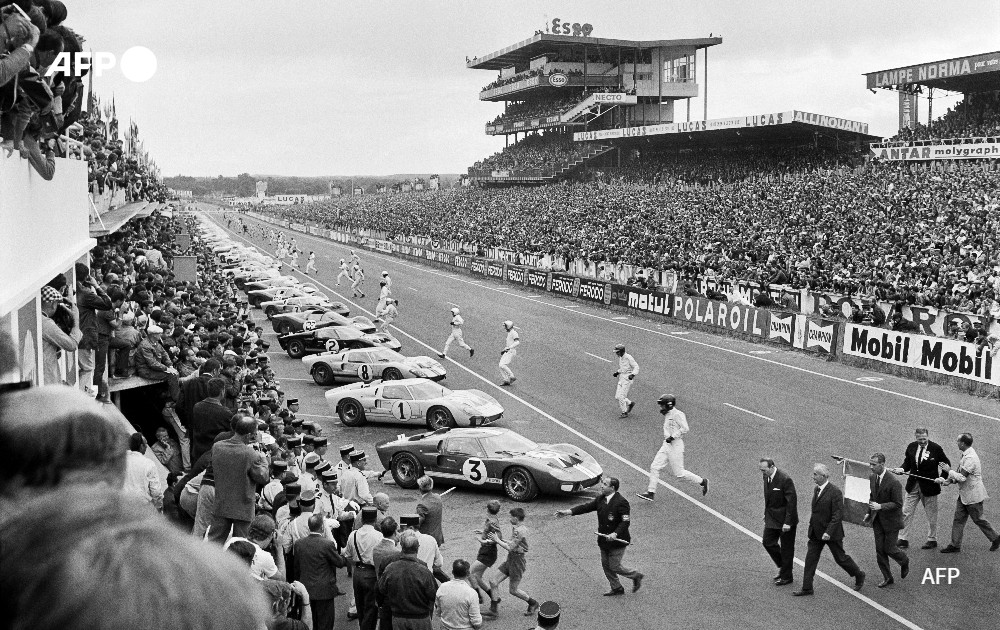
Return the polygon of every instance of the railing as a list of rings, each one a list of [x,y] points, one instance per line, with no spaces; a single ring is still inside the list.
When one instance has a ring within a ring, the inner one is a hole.
[[[966,144],[1000,143],[1000,136],[984,136],[982,137],[954,138],[922,140],[898,140],[884,139],[880,142],[871,144],[870,147],[874,149],[888,148],[913,147],[943,145]]]

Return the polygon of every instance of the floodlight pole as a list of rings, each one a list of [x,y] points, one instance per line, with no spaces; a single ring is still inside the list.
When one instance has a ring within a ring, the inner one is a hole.
[[[927,95],[928,101],[928,127],[931,123],[932,119],[932,115],[933,107],[932,109],[933,101],[933,88],[928,86],[928,97]]]
[[[707,55],[709,46],[704,47],[704,80],[705,84],[704,89],[704,100],[703,119],[707,121],[708,86],[708,72]]]

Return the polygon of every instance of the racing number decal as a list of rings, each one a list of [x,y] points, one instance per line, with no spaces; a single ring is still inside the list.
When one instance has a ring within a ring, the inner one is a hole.
[[[481,459],[473,457],[465,461],[462,468],[463,475],[467,481],[475,485],[482,485],[486,483],[487,477],[486,465]]]
[[[358,369],[358,375],[361,380],[365,382],[369,382],[372,378],[372,372],[371,367],[367,364],[361,364]]]
[[[404,421],[408,420],[410,413],[410,405],[404,401],[398,401],[393,405],[392,412],[393,416],[397,419]]]

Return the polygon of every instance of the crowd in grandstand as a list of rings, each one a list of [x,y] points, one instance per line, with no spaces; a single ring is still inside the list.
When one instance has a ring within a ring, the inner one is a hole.
[[[505,170],[515,172],[536,172],[555,169],[586,157],[595,148],[592,143],[573,142],[571,133],[561,134],[554,132],[543,134],[533,134],[493,155],[475,163],[473,170],[486,171]]]
[[[522,72],[506,77],[498,79],[483,87],[481,91],[486,91],[535,77],[540,77],[547,76],[554,73],[561,72],[569,76],[583,76],[583,71],[578,69],[561,69],[557,67],[552,67],[547,70],[544,68],[537,68]]]
[[[903,129],[895,139],[900,140],[933,140],[1000,136],[1000,92],[983,92],[967,95],[944,115],[926,125],[917,123],[913,129]]]
[[[46,181],[54,178],[56,158],[81,153],[78,145],[67,146],[60,136],[82,135],[84,158],[90,161],[90,179],[95,189],[102,190],[108,186],[118,186],[126,189],[130,200],[159,197],[162,192],[152,176],[133,157],[123,158],[120,143],[116,147],[94,128],[84,110],[86,95],[82,77],[87,74],[87,67],[76,71],[76,58],[70,56],[70,71],[59,70],[46,77],[46,72],[61,53],[75,54],[82,51],[81,38],[64,24],[68,14],[65,4],[58,0],[1,0],[0,5],[0,136],[0,149],[11,155],[16,149]]]

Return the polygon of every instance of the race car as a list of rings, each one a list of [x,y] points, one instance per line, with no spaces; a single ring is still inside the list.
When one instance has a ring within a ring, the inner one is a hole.
[[[291,358],[299,359],[309,354],[313,354],[327,351],[332,352],[348,349],[378,347],[388,347],[396,351],[402,346],[399,342],[390,336],[390,342],[385,342],[383,335],[374,336],[363,332],[354,326],[330,326],[323,328],[279,336],[278,340],[281,347]]]
[[[423,377],[372,383],[355,383],[328,390],[325,395],[329,407],[340,419],[345,426],[360,426],[368,422],[388,422],[413,424],[423,422],[432,430],[442,428],[462,426],[481,426],[497,422],[503,415],[503,408],[493,397],[479,390],[451,390]]]
[[[245,291],[251,291],[283,286],[295,286],[297,283],[296,279],[290,276],[279,276],[274,278],[265,278],[247,282],[244,288]]]
[[[333,385],[337,380],[346,381],[399,380],[405,377],[422,377],[436,382],[446,377],[446,369],[437,361],[427,356],[407,357],[386,347],[368,349],[343,351],[338,353],[330,352],[304,357],[302,361],[317,384],[323,386]]]
[[[258,306],[264,302],[296,297],[308,296],[310,294],[294,286],[284,286],[282,287],[273,287],[264,289],[247,291],[249,303],[253,306]]]
[[[419,477],[425,474],[443,484],[494,489],[500,487],[514,501],[531,501],[540,494],[567,494],[578,493],[599,483],[603,473],[602,468],[591,455],[571,444],[538,444],[511,430],[498,427],[444,429],[379,443],[375,446],[381,463],[392,475],[397,485],[403,488],[415,488]]]
[[[345,309],[342,303],[333,304],[325,295],[319,294],[313,294],[311,295],[261,302],[260,307],[269,320],[275,315],[288,312],[295,312],[310,309],[333,309],[337,305]]]
[[[334,302],[332,308],[326,309],[321,309],[313,307],[296,312],[278,313],[271,318],[272,327],[275,333],[281,335],[335,325],[349,325],[354,321],[348,318],[350,312],[346,305],[340,302]]]

